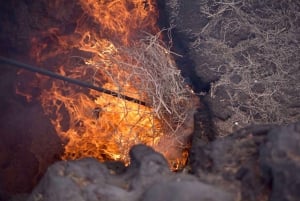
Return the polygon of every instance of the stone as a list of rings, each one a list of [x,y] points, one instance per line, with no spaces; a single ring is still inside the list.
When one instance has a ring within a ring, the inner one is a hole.
[[[221,201],[219,200],[226,201],[232,201],[234,200],[233,196],[229,193],[219,189],[214,186],[195,181],[171,181],[173,182],[161,183],[153,186],[146,192],[142,201],[195,201],[193,200],[202,201]]]
[[[151,148],[144,145],[136,145],[130,150],[131,164],[125,171],[115,173],[114,168],[108,169],[108,163],[99,163],[96,159],[88,158],[72,161],[61,161],[56,163],[50,167],[38,185],[29,197],[27,201],[83,201],[87,200],[92,201],[115,201],[170,200],[182,201],[193,200],[213,200],[235,201],[235,196],[230,192],[228,192],[213,185],[209,185],[199,181],[195,176],[183,173],[173,173],[169,170],[167,161],[160,153],[156,152]]]
[[[164,176],[171,173],[169,169],[168,164],[165,158],[161,154],[156,152],[150,147],[144,146],[146,145],[134,145],[130,151],[131,162],[128,169],[128,173],[131,178],[131,188],[136,189],[147,189],[151,184],[155,182],[162,181]]]
[[[226,190],[234,193],[238,196],[241,196],[242,201],[254,201],[258,200],[262,201],[267,199],[269,195],[268,192],[269,188],[265,180],[261,176],[259,161],[259,155],[260,145],[264,144],[267,134],[273,127],[272,125],[262,125],[258,126],[250,126],[239,130],[232,134],[222,138],[218,138],[213,142],[206,144],[198,144],[200,145],[193,144],[191,151],[191,171],[198,176],[201,180],[213,185],[221,187]]]
[[[272,190],[270,198],[270,201],[298,201],[300,197],[300,131],[300,122],[272,130],[268,133],[266,145],[261,146],[260,153],[260,158],[259,158],[264,178],[270,183]]]
[[[28,201],[35,201],[39,200],[48,201],[83,201],[87,200],[92,201],[99,201],[103,200],[108,201],[128,200],[133,200],[130,194],[125,189],[120,187],[121,183],[117,186],[115,181],[114,184],[110,184],[111,177],[114,177],[103,164],[99,163],[96,159],[87,158],[75,161],[64,161],[58,162],[50,167],[41,181],[30,196]]]

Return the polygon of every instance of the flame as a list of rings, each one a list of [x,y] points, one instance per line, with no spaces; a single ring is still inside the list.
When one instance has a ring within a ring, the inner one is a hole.
[[[129,47],[137,44],[143,31],[154,34],[159,31],[157,24],[158,13],[156,4],[154,0],[79,0],[78,3],[83,11],[82,15],[76,20],[76,27],[73,33],[64,33],[60,27],[52,27],[35,35],[31,40],[32,48],[30,55],[37,63],[51,70],[63,75],[88,82],[141,100],[146,99],[143,93],[132,85],[140,81],[138,77],[131,77],[131,72],[121,68],[110,60],[114,57],[124,62],[130,60],[116,48],[122,46]],[[187,153],[182,147],[174,152],[174,146],[171,150],[158,148],[161,144],[174,143],[169,134],[165,132],[163,123],[153,112],[153,108],[130,102],[95,91],[82,88],[59,81],[54,81],[41,75],[35,75],[42,89],[39,99],[45,111],[65,145],[65,149],[62,159],[75,159],[85,157],[95,157],[101,161],[112,160],[120,160],[128,164],[129,160],[128,153],[131,146],[135,144],[142,143],[155,147],[164,154],[175,169],[186,163]],[[50,8],[60,6],[59,1],[49,2]],[[28,99],[32,98],[27,95]]]

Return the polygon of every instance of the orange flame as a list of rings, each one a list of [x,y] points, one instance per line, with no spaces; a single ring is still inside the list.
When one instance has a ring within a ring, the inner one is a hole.
[[[80,0],[79,3],[84,13],[77,20],[75,32],[68,34],[63,34],[59,28],[53,27],[32,38],[32,46],[31,57],[44,66],[63,75],[93,83],[107,89],[113,90],[132,97],[143,99],[143,94],[132,86],[132,82],[139,82],[138,78],[129,79],[130,73],[109,61],[113,57],[126,61],[125,56],[121,55],[116,47],[121,46],[129,47],[137,43],[140,36],[143,31],[154,34],[159,31],[157,24],[158,11],[154,0]],[[152,108],[133,103],[101,93],[67,84],[61,81],[52,81],[42,76],[37,76],[39,83],[43,89],[40,100],[45,112],[49,117],[58,134],[63,140],[65,144],[65,151],[61,159],[75,159],[83,157],[95,157],[101,161],[110,160],[120,160],[129,163],[128,153],[131,146],[135,144],[142,143],[155,147],[162,143],[171,143],[170,136],[164,132],[162,121],[153,114]],[[174,147],[170,149],[160,149],[175,169],[184,164],[188,154],[182,147],[174,152]],[[98,68],[109,69],[109,74],[103,74]],[[102,63],[101,67],[96,67],[87,63]],[[48,3],[53,7],[60,5]],[[119,90],[122,84],[122,91]]]

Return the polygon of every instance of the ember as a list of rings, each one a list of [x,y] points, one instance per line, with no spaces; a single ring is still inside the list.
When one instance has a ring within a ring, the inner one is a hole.
[[[36,63],[64,76],[88,82],[92,84],[145,102],[147,106],[131,102],[91,90],[79,88],[61,81],[55,81],[40,75],[36,75],[36,79],[42,90],[39,99],[45,112],[50,119],[58,134],[64,142],[65,148],[62,160],[75,159],[86,157],[95,157],[101,161],[112,160],[120,160],[128,164],[129,160],[128,151],[133,145],[143,143],[151,146],[165,155],[172,169],[180,169],[186,162],[190,135],[193,131],[193,114],[198,102],[193,93],[186,85],[171,56],[172,52],[162,43],[157,24],[158,12],[154,0],[143,1],[139,0],[122,1],[118,0],[110,1],[82,0],[78,2],[83,12],[76,20],[76,26],[73,32],[63,30],[59,27],[52,27],[47,30],[36,34],[31,40],[32,49],[30,55]],[[18,88],[17,93],[31,97]],[[49,3],[49,7],[56,8],[56,3]]]

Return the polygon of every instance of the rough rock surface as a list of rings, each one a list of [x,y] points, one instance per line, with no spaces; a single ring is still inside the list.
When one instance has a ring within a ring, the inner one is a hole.
[[[233,201],[234,198],[232,194],[214,186],[203,183],[193,176],[185,174],[176,174],[170,172],[166,161],[162,155],[156,152],[152,148],[142,145],[138,145],[133,147],[130,153],[131,159],[131,164],[124,173],[118,174],[112,169],[108,169],[106,165],[100,163],[94,159],[88,158],[75,161],[64,161],[58,162],[50,167],[38,186],[34,190],[27,201],[84,201],[82,200],[97,201],[103,200],[108,201],[136,201],[140,200],[147,201],[152,200],[161,201],[182,201],[197,200],[202,201],[206,200],[217,201],[221,199],[224,201]]]
[[[239,193],[242,201],[254,201],[258,200],[262,201],[272,200],[299,200],[299,185],[300,179],[296,172],[300,171],[300,164],[299,160],[300,154],[299,150],[300,140],[299,122],[288,126],[281,127],[268,125],[256,126],[251,126],[240,130],[228,136],[216,140],[209,144],[196,146],[193,146],[191,152],[191,162],[192,173],[196,174],[202,181],[222,187],[232,192]]]
[[[257,126],[249,126],[223,138],[217,139],[211,143],[192,148],[190,158],[191,174],[170,172],[167,162],[162,155],[156,152],[152,148],[142,145],[138,145],[132,148],[130,152],[131,162],[130,166],[126,168],[117,163],[101,163],[91,158],[74,161],[68,161],[58,162],[50,167],[40,183],[29,197],[28,201],[81,200],[100,200],[117,201],[121,200],[164,201],[220,200],[267,201],[295,201],[300,199],[299,190],[300,178],[297,174],[300,170],[299,153],[300,139],[300,122],[284,126],[265,125]]]
[[[272,187],[272,191],[270,201],[295,201],[300,199],[300,173],[299,175],[300,167],[300,123],[298,123],[276,129],[274,129],[268,134],[265,145],[261,146],[259,159],[260,163],[263,173],[264,178],[269,182]]]
[[[144,196],[143,201],[154,201],[152,200],[159,201],[191,201],[196,200],[203,201],[207,200],[214,201],[225,200],[225,201],[229,200],[233,200],[231,195],[213,186],[205,184],[200,182],[195,181],[176,180],[163,183],[159,183],[153,186],[146,192]]]
[[[240,195],[243,201],[268,200],[266,199],[262,199],[263,197],[267,198],[265,186],[265,182],[260,179],[260,174],[258,165],[259,147],[261,143],[263,143],[271,126],[261,126],[259,127],[256,126],[245,128],[231,135],[216,140],[209,144],[199,145],[194,144],[191,150],[191,161],[190,161],[192,172],[197,175],[203,180],[213,184],[223,186],[223,187]]]

